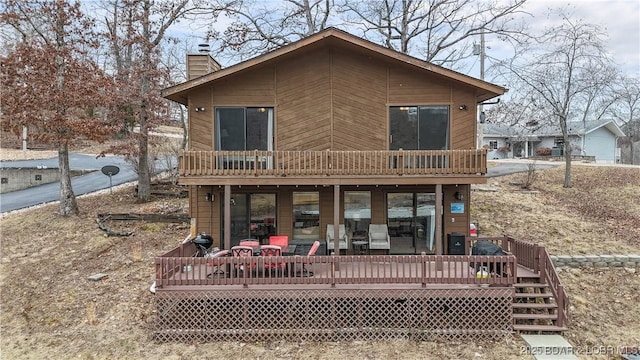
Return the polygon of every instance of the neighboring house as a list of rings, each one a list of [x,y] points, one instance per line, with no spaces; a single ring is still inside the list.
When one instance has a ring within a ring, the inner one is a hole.
[[[552,155],[559,156],[563,154],[563,137],[559,128],[555,126],[536,126],[530,127],[519,125],[512,126],[496,124],[484,124],[483,147],[487,149],[487,158],[493,159],[525,157],[524,158],[535,156],[538,149],[547,148],[552,149]],[[625,135],[614,120],[593,122],[570,122],[568,131],[573,155],[593,156],[598,163],[614,163],[618,161],[619,153],[617,139]]]
[[[369,224],[386,224],[390,237],[390,254],[447,253],[447,235],[455,233],[469,234],[469,197],[471,184],[486,183],[486,152],[476,148],[476,104],[503,94],[504,88],[434,65],[331,28],[266,54],[224,69],[206,54],[188,55],[189,81],[162,91],[164,97],[189,107],[188,149],[179,156],[180,183],[190,188],[190,214],[195,222],[193,231],[211,233],[215,246],[227,249],[246,238],[257,238],[264,242],[271,234],[287,235],[293,243],[308,244],[318,239],[324,244],[319,253],[325,252],[327,224],[345,224],[347,238],[366,236]],[[333,226],[337,238],[339,227]]]

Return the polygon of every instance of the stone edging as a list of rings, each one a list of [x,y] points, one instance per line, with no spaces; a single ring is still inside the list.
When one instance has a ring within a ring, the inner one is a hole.
[[[551,255],[550,257],[555,267],[593,267],[597,268],[612,267],[640,268],[640,255]]]

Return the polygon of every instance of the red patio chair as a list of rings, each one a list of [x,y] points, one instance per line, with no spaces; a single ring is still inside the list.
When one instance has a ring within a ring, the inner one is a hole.
[[[295,255],[302,259],[301,260],[300,263],[302,264],[302,268],[300,272],[299,273],[300,276],[313,276],[313,272],[306,269],[307,265],[311,266],[311,261],[310,257],[315,255],[320,245],[320,241],[315,241],[309,251],[307,255],[305,256]]]
[[[236,271],[241,270],[239,271],[250,270],[256,267],[257,262],[253,260],[253,247],[245,246],[235,246],[231,248],[231,252],[232,256],[238,260],[235,265]],[[242,260],[246,258],[249,260],[243,263]]]
[[[287,249],[288,245],[288,236],[284,235],[278,235],[276,236],[270,236],[269,239],[269,245],[279,246],[284,252]]]
[[[232,254],[230,252],[229,250],[221,250],[219,251],[214,253],[210,253],[204,256],[207,258],[206,265],[214,267],[213,271],[211,273],[207,274],[208,277],[214,274],[224,274],[225,272],[222,268],[221,270],[221,265],[222,265],[220,261],[216,261],[214,258],[226,257]]]
[[[239,246],[245,246],[255,248],[260,246],[260,242],[258,240],[252,239],[244,239],[246,240],[242,240],[239,242]]]
[[[263,245],[260,249],[260,253],[262,257],[273,256],[282,256],[282,250],[280,246],[272,245]],[[278,262],[275,260],[267,261],[265,258],[264,268],[269,270],[274,269],[283,269],[286,267],[286,263],[282,262]]]

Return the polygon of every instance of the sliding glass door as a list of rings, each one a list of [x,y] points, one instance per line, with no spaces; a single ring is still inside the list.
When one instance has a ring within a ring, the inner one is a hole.
[[[215,111],[216,117],[215,121],[216,125],[215,135],[216,143],[216,150],[229,151],[245,151],[260,150],[273,151],[273,108],[255,107],[217,107]],[[271,159],[265,157],[261,157],[257,159],[253,156],[242,157],[238,156],[226,156],[220,158],[220,166],[224,168],[242,169],[251,168],[271,168]],[[256,165],[256,161],[261,162]]]
[[[419,254],[422,252],[429,254],[435,253],[435,194],[431,193],[387,193],[387,221],[389,232],[391,239],[391,254]]]
[[[255,193],[251,194],[245,193],[234,194],[231,198],[231,245],[236,246],[241,240],[248,239],[256,239],[263,243],[268,243],[268,237],[277,233],[276,228],[276,194],[270,193]],[[223,213],[223,208],[220,212]]]

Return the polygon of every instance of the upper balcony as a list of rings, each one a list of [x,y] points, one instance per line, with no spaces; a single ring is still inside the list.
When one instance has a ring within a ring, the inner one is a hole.
[[[411,183],[422,184],[440,182],[445,178],[454,179],[459,182],[461,178],[466,178],[469,183],[479,183],[478,179],[483,179],[487,169],[486,149],[470,149],[468,150],[404,150],[382,151],[211,151],[182,151],[179,155],[179,172],[182,184],[197,185],[212,184],[207,179],[216,179],[217,184],[230,184],[234,185],[255,184],[257,177],[273,184],[306,184],[305,179],[311,179],[308,183],[322,184],[326,183],[359,184]]]

